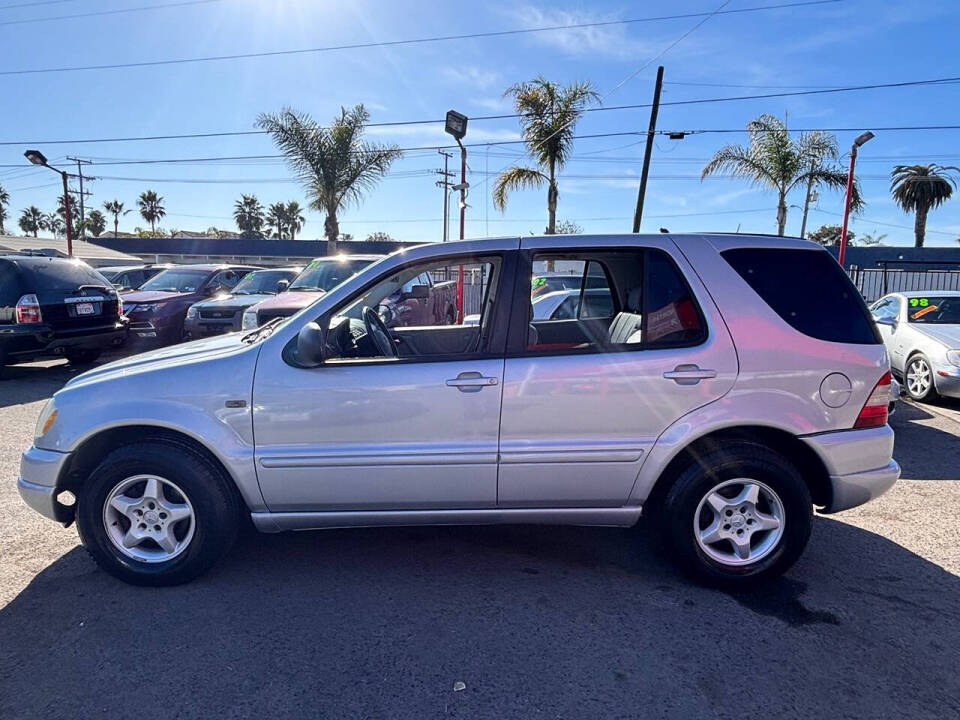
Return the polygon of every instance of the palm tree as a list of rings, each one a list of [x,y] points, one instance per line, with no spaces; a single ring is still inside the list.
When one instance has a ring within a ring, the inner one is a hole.
[[[257,120],[257,126],[267,131],[285,156],[290,167],[299,177],[306,187],[311,207],[326,214],[324,229],[328,244],[328,254],[334,254],[339,233],[338,211],[352,203],[359,204],[365,192],[371,190],[388,171],[392,163],[403,154],[397,147],[381,145],[364,140],[363,133],[370,116],[361,103],[350,110],[343,108],[330,127],[319,126],[308,114],[296,112],[288,108],[276,114],[261,114]]]
[[[825,185],[830,188],[841,189],[846,186],[847,171],[835,163],[838,154],[836,139],[833,135],[819,131],[802,133],[794,140],[784,123],[775,117],[765,114],[747,123],[749,146],[729,145],[721,148],[704,168],[701,179],[721,172],[729,176],[748,178],[754,185],[774,189],[778,195],[777,225],[779,236],[784,234],[787,217],[787,195],[797,187]],[[863,206],[858,183],[854,183],[851,204],[852,209],[859,210]]]
[[[295,240],[296,236],[302,229],[305,223],[305,219],[298,201],[291,201],[286,205],[285,217],[285,221],[290,240]]]
[[[512,96],[516,110],[520,117],[521,130],[527,151],[540,168],[532,168],[515,165],[504,171],[496,180],[493,191],[494,205],[501,211],[505,210],[509,192],[525,188],[539,188],[547,184],[548,221],[545,234],[555,234],[558,193],[556,174],[563,166],[571,153],[575,127],[587,105],[594,101],[599,102],[599,97],[589,82],[576,83],[563,87],[538,75],[534,80],[513,85],[505,91],[504,96]]]
[[[73,238],[80,238],[82,225],[79,208],[76,202],[70,202],[70,225]],[[64,196],[60,195],[58,198],[58,205],[56,213],[63,222],[59,224],[58,228],[65,233],[66,223],[66,204]]]
[[[116,199],[114,200],[104,202],[103,207],[109,213],[113,215],[114,233],[114,237],[116,237],[118,233],[118,228],[119,216],[127,214],[132,211],[130,210],[124,211],[124,203]]]
[[[166,213],[165,209],[162,204],[163,200],[163,196],[158,196],[156,192],[152,190],[147,190],[138,197],[138,204],[140,213],[144,220],[150,223],[151,229],[151,235],[155,234],[156,228],[156,222],[164,217]]]
[[[0,185],[0,235],[5,234],[4,222],[7,218],[7,205],[9,204],[10,198],[9,193]]]
[[[22,232],[27,233],[32,233],[35,238],[38,236],[38,231],[43,228],[44,216],[40,209],[32,205],[23,210],[19,219],[18,224]]]
[[[861,243],[866,246],[876,246],[881,245],[884,240],[888,237],[888,233],[879,234],[875,231],[874,233],[866,233],[861,239]]]
[[[99,237],[104,231],[106,227],[106,217],[98,210],[91,210],[88,214],[85,225],[94,237]]]
[[[284,239],[284,230],[286,223],[286,204],[279,202],[271,204],[268,208],[265,218],[265,223],[268,230],[273,230],[272,236],[280,239]]]
[[[926,165],[896,165],[891,174],[891,192],[896,203],[906,212],[915,212],[915,247],[923,247],[924,243],[927,216],[930,209],[935,209],[952,196],[953,189],[957,187],[956,180],[951,176],[951,171],[960,172],[960,168],[953,166],[942,166],[935,164]]]
[[[259,236],[264,222],[264,212],[263,207],[255,195],[242,195],[241,199],[236,202],[234,208],[234,218],[242,235],[248,235]]]
[[[40,223],[41,230],[42,229],[50,231],[54,237],[57,237],[65,231],[65,224],[62,216],[55,212],[43,214]]]

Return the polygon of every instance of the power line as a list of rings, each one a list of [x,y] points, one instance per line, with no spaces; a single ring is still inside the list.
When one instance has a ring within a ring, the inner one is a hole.
[[[101,11],[56,16],[0,21],[0,26],[28,24],[65,20],[133,13],[158,9],[182,7],[215,3],[223,0],[183,0],[178,2]]]
[[[805,1],[727,10],[720,12],[701,12],[619,20],[569,24],[473,33],[455,34],[409,39],[346,44],[321,47],[231,54],[190,58],[78,66],[0,71],[0,75],[19,75],[134,68],[268,57],[287,56],[379,47],[393,47],[418,44],[521,35],[547,32],[693,18],[709,17],[718,14],[738,14],[777,9],[834,4],[845,0],[809,0]]]
[[[39,1],[4,5],[0,5],[0,10],[22,8],[56,4],[62,4],[70,2],[75,2],[78,0],[41,0]]]
[[[661,102],[661,106],[677,106],[787,97],[882,89],[893,89],[906,87],[951,84],[960,83],[960,76],[841,87],[817,90],[706,98]],[[16,146],[148,141],[182,139],[196,139],[256,135],[266,135],[264,130],[248,130],[244,131],[232,131],[98,138],[12,141],[0,141],[0,146]],[[444,123],[444,118],[368,123],[367,128],[436,124]],[[585,108],[583,113],[631,110],[649,108],[651,103],[640,103],[601,107]],[[960,126],[955,125],[927,126],[874,127],[873,130],[908,130],[921,129],[925,130],[956,129]],[[518,113],[471,117],[471,122],[519,118]],[[685,130],[688,134],[713,132],[722,133],[749,132],[744,128],[730,129],[713,129]],[[862,127],[850,128],[814,128],[792,129],[791,132],[826,131],[861,131]],[[496,145],[505,143],[476,143],[474,146]],[[657,131],[657,135],[668,135],[671,131]],[[455,145],[430,147],[455,147]],[[0,71],[0,75],[8,74]]]
[[[907,230],[914,230],[915,228],[911,226],[907,226],[883,222],[872,220],[855,215],[854,218],[859,222]],[[945,231],[926,228],[925,232],[943,235],[948,235],[952,237],[958,237],[958,232],[953,232]],[[815,207],[810,209],[813,211],[834,216],[842,217],[842,213],[838,213],[824,210]]]

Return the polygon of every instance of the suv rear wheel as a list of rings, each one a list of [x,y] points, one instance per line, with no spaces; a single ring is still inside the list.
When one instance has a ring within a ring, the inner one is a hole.
[[[682,567],[702,581],[733,588],[744,586],[780,575],[800,557],[809,539],[812,521],[812,500],[807,486],[799,472],[787,459],[763,446],[745,442],[730,445],[700,458],[682,471],[668,491],[660,508],[658,521],[665,544]]]
[[[229,550],[237,534],[241,503],[228,478],[204,455],[190,447],[174,441],[160,439],[126,445],[111,451],[78,490],[77,522],[81,541],[101,568],[120,579],[133,584],[158,586],[185,583],[207,570]]]

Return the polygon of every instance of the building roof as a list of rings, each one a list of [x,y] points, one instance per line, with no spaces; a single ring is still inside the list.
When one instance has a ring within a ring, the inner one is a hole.
[[[16,252],[33,251],[47,255],[61,257],[68,257],[66,238],[22,237],[0,235],[0,252]],[[75,257],[79,258],[92,265],[141,265],[142,261],[137,257],[87,241],[75,240],[73,244],[73,253]]]

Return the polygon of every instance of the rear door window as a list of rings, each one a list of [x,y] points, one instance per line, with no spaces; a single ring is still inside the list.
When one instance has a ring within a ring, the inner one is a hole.
[[[878,344],[882,342],[860,293],[840,266],[827,251],[784,248],[741,248],[721,252],[722,256],[770,308],[794,329],[810,337],[831,342],[858,344]]]

